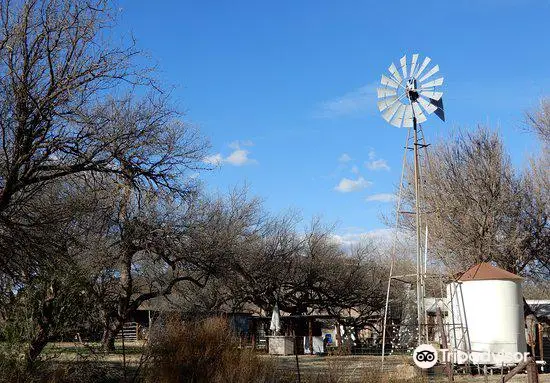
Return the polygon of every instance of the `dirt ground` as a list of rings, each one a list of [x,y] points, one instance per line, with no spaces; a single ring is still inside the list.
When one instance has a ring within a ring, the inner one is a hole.
[[[350,382],[359,381],[366,375],[374,371],[379,371],[381,367],[381,357],[377,356],[336,356],[322,357],[316,356],[302,355],[298,357],[300,373],[307,376],[313,376],[327,374],[333,374],[339,377],[338,382]],[[402,378],[415,371],[415,367],[411,366],[412,361],[411,357],[403,356],[391,356],[385,358],[385,371],[391,377]],[[458,374],[454,376],[454,381],[459,382],[485,382],[494,383],[501,382],[500,372],[493,375],[483,376],[460,375]],[[264,356],[276,360],[279,369],[287,371],[296,371],[296,360],[295,356]],[[440,368],[433,376],[428,376],[428,381],[440,382],[446,382],[447,378]],[[527,382],[527,376],[524,374],[519,374],[509,382]],[[539,374],[539,383],[550,383],[550,374]]]
[[[317,376],[328,375],[335,377],[334,381],[344,383],[361,381],[367,376],[381,370],[381,356],[323,356],[299,355],[298,360],[299,369],[302,376],[313,378]],[[56,343],[51,345],[58,360],[69,361],[80,361],[87,358],[92,358],[97,361],[122,365],[123,358],[121,352],[121,344],[116,344],[117,350],[116,354],[91,353],[86,347],[72,343]],[[397,378],[412,377],[419,372],[412,364],[411,356],[390,356],[385,358],[385,375]],[[296,374],[296,356],[274,356],[265,354],[260,356],[275,363],[276,368],[282,371]],[[136,366],[140,363],[142,343],[132,342],[125,343],[127,350],[125,357],[128,366]],[[493,375],[483,376],[455,375],[455,382],[483,382],[494,383],[501,382],[500,370]],[[441,368],[436,369],[435,375],[428,376],[428,381],[441,382],[446,382],[447,379]],[[519,374],[510,381],[516,383],[527,382],[527,375]],[[550,373],[539,375],[539,383],[550,383]]]

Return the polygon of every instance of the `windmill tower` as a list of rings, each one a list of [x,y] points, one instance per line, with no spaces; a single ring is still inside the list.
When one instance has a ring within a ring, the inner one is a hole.
[[[443,77],[433,79],[434,75],[439,72],[439,65],[427,69],[432,59],[425,57],[420,65],[419,54],[413,54],[409,63],[405,54],[399,61],[399,70],[393,62],[388,69],[390,75],[381,75],[381,85],[378,89],[378,106],[383,118],[393,126],[407,128],[407,138],[403,160],[403,170],[401,178],[400,190],[397,207],[396,224],[397,230],[400,215],[404,213],[415,215],[416,237],[416,275],[393,276],[395,256],[395,246],[392,255],[385,307],[383,331],[382,357],[385,352],[387,318],[391,284],[392,280],[410,277],[415,278],[414,283],[416,287],[416,337],[417,345],[427,342],[426,310],[424,306],[426,270],[427,228],[423,222],[421,205],[421,172],[419,158],[419,150],[427,147],[425,142],[421,124],[427,120],[427,116],[433,113],[444,121],[444,112],[442,98],[443,93],[437,89],[443,84]],[[414,186],[415,202],[411,212],[400,212],[401,200],[401,194],[406,166],[407,154],[411,149],[413,154],[414,176]]]

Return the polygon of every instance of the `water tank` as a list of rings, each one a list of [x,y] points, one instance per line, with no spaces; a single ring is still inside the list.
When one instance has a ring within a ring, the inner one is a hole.
[[[527,351],[523,310],[522,278],[514,274],[493,266],[488,263],[482,263],[473,267],[463,274],[458,280],[447,285],[447,296],[449,311],[446,319],[449,342],[452,348],[472,355],[470,361],[476,364],[514,364],[519,362],[520,355]],[[460,362],[455,356],[455,362]]]

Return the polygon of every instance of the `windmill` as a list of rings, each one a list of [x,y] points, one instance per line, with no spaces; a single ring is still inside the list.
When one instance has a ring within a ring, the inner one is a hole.
[[[419,149],[427,146],[423,139],[419,142],[419,131],[422,135],[421,124],[427,120],[428,115],[433,114],[437,115],[441,120],[445,121],[442,97],[443,93],[438,89],[443,83],[443,77],[435,78],[440,66],[436,65],[428,69],[432,60],[426,56],[420,65],[419,54],[413,54],[409,63],[405,54],[399,61],[399,70],[393,62],[388,68],[389,74],[381,76],[381,87],[377,88],[378,98],[378,106],[383,118],[393,126],[408,128],[406,151],[413,149],[415,203],[414,212],[416,223],[416,275],[408,275],[416,278],[417,336],[418,345],[427,341],[427,334],[424,302],[425,294],[424,290],[426,273],[426,244],[422,252],[422,236],[423,228],[420,204],[421,192],[419,157]],[[382,357],[384,356],[388,308],[391,280],[398,277],[393,276],[393,255],[392,255],[384,318]],[[412,148],[408,145],[411,128],[413,133],[412,140]],[[400,202],[399,198],[396,227],[401,213],[399,210]],[[425,233],[427,243],[427,227]],[[405,155],[403,169],[405,169]]]

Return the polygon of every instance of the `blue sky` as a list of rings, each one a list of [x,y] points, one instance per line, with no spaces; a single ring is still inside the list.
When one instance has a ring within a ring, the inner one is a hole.
[[[388,125],[377,112],[375,90],[382,74],[404,54],[418,53],[429,56],[440,66],[445,83],[443,88],[447,119],[444,124],[432,116],[424,126],[428,140],[433,143],[457,128],[472,128],[479,123],[492,126],[500,131],[517,167],[524,166],[527,156],[538,150],[537,143],[522,127],[522,114],[550,92],[550,61],[549,2],[512,0],[448,1],[276,1],[163,1],[121,0],[119,33],[135,35],[139,47],[150,53],[159,66],[161,79],[175,88],[174,96],[189,122],[197,125],[211,143],[212,160],[222,164],[218,169],[200,175],[208,190],[225,192],[237,185],[247,184],[252,194],[263,198],[268,209],[276,213],[291,208],[300,210],[306,220],[320,214],[327,222],[338,222],[338,232],[347,238],[384,228],[379,215],[392,207],[387,201],[399,180],[402,152],[406,131]]]

